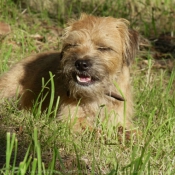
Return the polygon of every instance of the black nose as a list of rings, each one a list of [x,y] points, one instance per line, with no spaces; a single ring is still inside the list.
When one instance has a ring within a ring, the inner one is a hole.
[[[91,66],[90,60],[81,60],[83,59],[79,60],[81,59],[77,60],[75,63],[75,68],[76,66],[77,70],[82,71],[87,71]]]

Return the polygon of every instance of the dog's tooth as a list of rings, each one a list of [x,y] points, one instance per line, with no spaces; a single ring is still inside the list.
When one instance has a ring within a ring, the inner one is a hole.
[[[81,80],[79,76],[77,74],[76,77],[79,82],[81,82]]]

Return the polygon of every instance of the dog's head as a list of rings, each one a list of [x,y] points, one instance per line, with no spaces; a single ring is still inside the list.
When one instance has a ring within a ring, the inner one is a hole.
[[[70,22],[65,30],[63,41],[61,64],[66,85],[72,96],[77,97],[88,97],[95,98],[104,92],[108,87],[109,83],[113,83],[112,82],[119,72],[121,72],[123,66],[125,65],[129,66],[133,59],[134,59],[135,53],[138,47],[138,36],[136,32],[128,29],[128,21],[124,19],[117,19],[110,17],[97,17],[83,14],[79,20]]]

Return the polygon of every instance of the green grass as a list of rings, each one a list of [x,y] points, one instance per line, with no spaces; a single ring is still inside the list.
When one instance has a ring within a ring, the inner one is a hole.
[[[60,122],[56,116],[57,109],[53,110],[52,106],[54,94],[53,75],[50,73],[50,79],[52,86],[52,91],[50,99],[50,104],[47,111],[41,115],[40,104],[36,102],[31,112],[22,111],[18,110],[16,102],[7,101],[1,104],[0,109],[0,174],[67,174],[108,174],[112,175],[117,174],[135,175],[148,174],[168,174],[170,175],[175,173],[175,152],[174,148],[175,142],[175,93],[174,89],[175,85],[175,70],[170,71],[167,69],[157,69],[153,68],[153,59],[149,51],[147,51],[148,64],[141,68],[142,58],[137,58],[133,66],[132,73],[132,78],[135,100],[135,116],[134,121],[136,128],[137,126],[143,135],[135,140],[126,141],[125,139],[120,143],[117,138],[117,132],[111,130],[106,137],[99,138],[93,133],[86,131],[80,134],[74,134],[69,127],[69,122]],[[141,33],[148,37],[154,37],[165,31],[174,31],[173,18],[171,17],[174,12],[172,8],[174,1],[165,1],[162,5],[159,0],[149,1],[119,1],[107,0],[103,3],[96,0],[87,3],[75,0],[68,4],[69,9],[63,13],[64,9],[54,17],[50,18],[49,14],[45,10],[39,14],[34,12],[27,7],[27,12],[22,8],[19,0],[17,5],[10,0],[2,0],[0,3],[0,20],[11,25],[12,32],[0,41],[0,72],[2,73],[8,70],[10,66],[19,60],[30,54],[50,50],[58,50],[60,47],[60,35],[56,35],[52,32],[51,27],[58,27],[60,31],[69,17],[74,17],[79,16],[81,12],[85,12],[103,16],[125,17],[131,21],[131,25]],[[39,42],[30,36],[36,33],[45,37],[43,41]],[[43,86],[48,83],[43,81]],[[153,15],[153,10],[157,7]],[[161,30],[160,25],[163,26]],[[6,158],[1,160],[2,157]]]

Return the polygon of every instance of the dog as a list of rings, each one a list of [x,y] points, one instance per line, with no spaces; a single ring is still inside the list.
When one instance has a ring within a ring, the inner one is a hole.
[[[62,48],[60,52],[55,51],[37,54],[27,57],[15,65],[7,72],[0,77],[0,98],[9,98],[17,96],[19,100],[19,108],[31,109],[37,100],[39,99],[42,104],[42,111],[47,110],[51,99],[52,89],[54,89],[53,107],[56,103],[59,96],[60,98],[58,108],[58,117],[63,120],[70,120],[75,131],[80,131],[86,128],[95,128],[104,123],[110,128],[121,126],[127,129],[132,129],[133,104],[132,89],[130,83],[130,66],[134,59],[138,48],[139,37],[136,31],[129,29],[129,22],[125,19],[109,17],[99,17],[91,15],[84,14],[77,20],[71,20],[67,25],[64,31]]]

